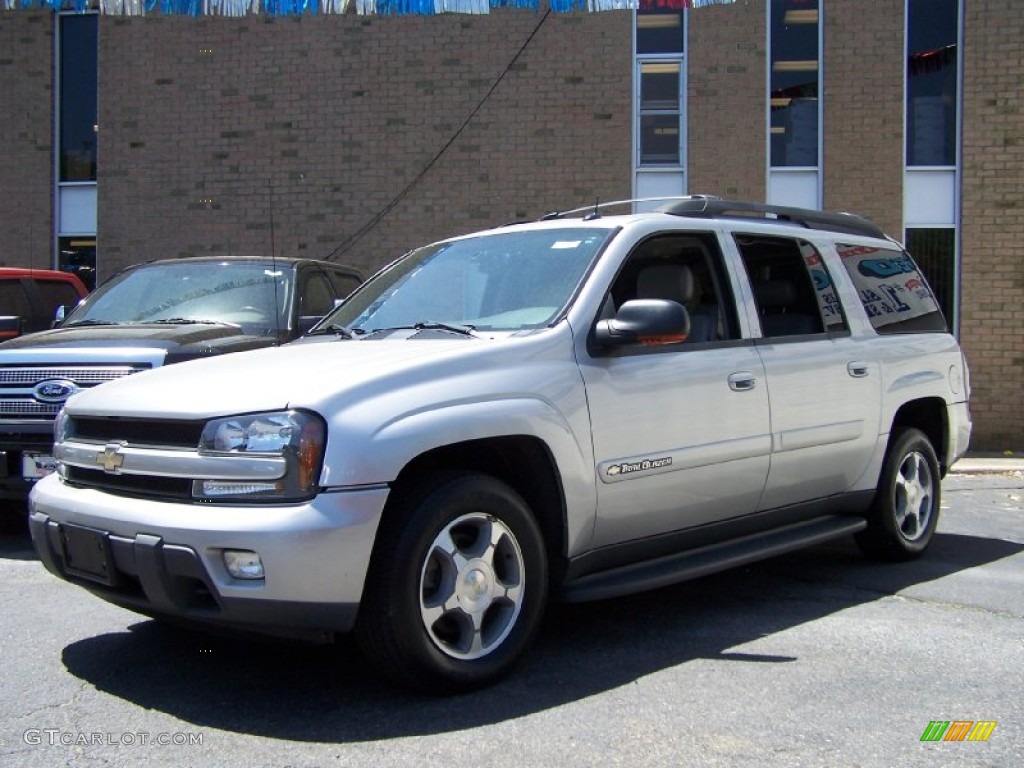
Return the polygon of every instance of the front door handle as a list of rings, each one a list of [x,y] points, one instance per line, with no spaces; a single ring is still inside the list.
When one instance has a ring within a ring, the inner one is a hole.
[[[749,372],[742,371],[733,373],[728,376],[728,381],[730,389],[737,392],[754,390],[756,383],[756,379],[753,374]]]
[[[850,376],[857,378],[862,378],[869,375],[869,367],[867,363],[856,361],[852,361],[847,364],[847,370]]]

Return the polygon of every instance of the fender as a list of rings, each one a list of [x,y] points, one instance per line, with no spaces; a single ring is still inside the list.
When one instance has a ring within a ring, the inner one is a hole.
[[[556,465],[566,504],[566,526],[569,554],[586,548],[592,536],[596,503],[596,484],[588,418],[581,385],[568,390],[559,404],[520,394],[508,394],[473,400],[453,400],[406,412],[380,425],[369,435],[359,437],[346,435],[344,424],[331,423],[328,434],[344,433],[337,440],[343,445],[337,450],[329,449],[321,480],[326,488],[344,489],[356,477],[362,486],[368,477],[375,477],[380,484],[391,484],[409,462],[430,450],[459,443],[490,438],[527,436],[537,438],[546,446]]]

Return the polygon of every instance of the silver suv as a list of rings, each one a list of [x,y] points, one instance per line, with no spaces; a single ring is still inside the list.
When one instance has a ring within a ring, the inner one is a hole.
[[[353,629],[367,655],[394,680],[434,692],[461,691],[491,683],[524,655],[549,600],[593,600],[644,591],[852,533],[868,555],[893,561],[917,556],[930,544],[940,511],[940,478],[966,448],[971,430],[966,363],[916,265],[899,245],[862,217],[695,197],[675,200],[652,212],[612,215],[602,206],[448,240],[414,250],[379,272],[303,339],[283,347],[185,363],[107,383],[71,398],[55,425],[59,472],[39,482],[31,496],[30,527],[37,551],[48,570],[118,604],[151,616],[324,639]]]

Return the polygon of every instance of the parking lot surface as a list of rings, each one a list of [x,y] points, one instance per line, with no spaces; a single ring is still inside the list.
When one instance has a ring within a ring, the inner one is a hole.
[[[376,680],[349,643],[326,647],[209,636],[160,624],[112,606],[44,572],[25,535],[0,536],[0,658],[0,764],[7,766],[191,765],[214,766],[740,766],[1007,766],[1024,764],[1021,692],[1024,666],[1024,472],[952,473],[946,480],[939,533],[926,557],[911,564],[883,565],[864,561],[852,543],[840,542],[639,596],[588,604],[551,606],[533,652],[509,679],[483,692],[451,698],[417,697]],[[921,741],[933,722],[994,723],[985,741]]]

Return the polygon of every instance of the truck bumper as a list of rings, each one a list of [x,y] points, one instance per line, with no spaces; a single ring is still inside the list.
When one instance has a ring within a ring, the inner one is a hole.
[[[54,476],[39,481],[30,497],[29,525],[33,543],[45,567],[59,577],[82,586],[106,600],[147,615],[263,633],[325,640],[354,626],[376,532],[389,489],[382,487],[323,493],[306,504],[273,506],[187,505],[120,497],[93,490],[71,488]],[[225,564],[224,551],[255,552],[263,566],[263,579],[245,579],[233,577]]]

